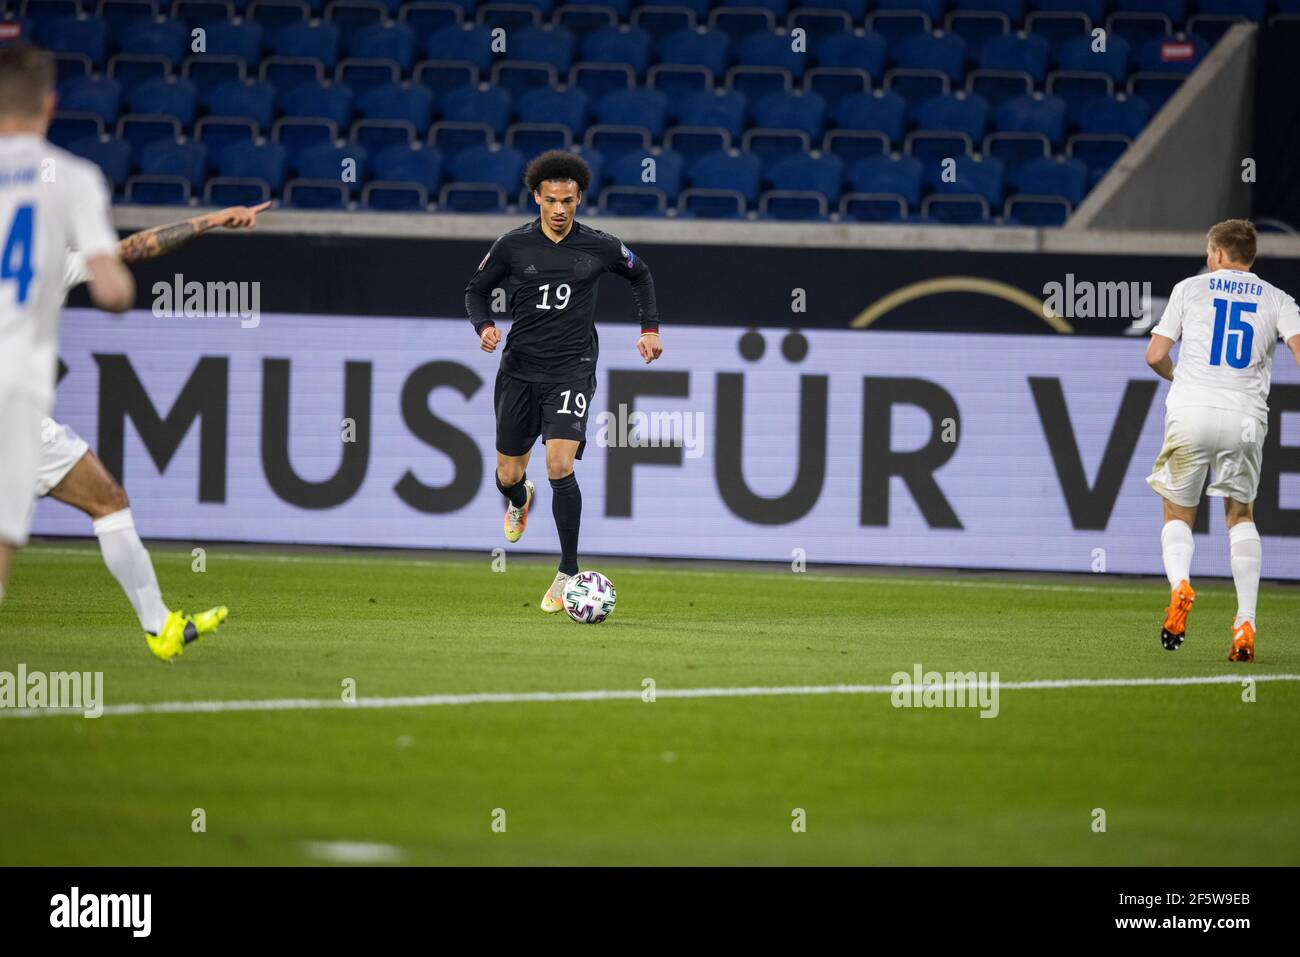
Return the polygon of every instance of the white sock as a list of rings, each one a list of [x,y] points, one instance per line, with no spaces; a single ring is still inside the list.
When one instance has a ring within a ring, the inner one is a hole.
[[[1247,620],[1254,624],[1262,563],[1262,544],[1256,526],[1253,522],[1240,522],[1229,529],[1231,565],[1238,598],[1238,610],[1234,627]]]
[[[155,634],[161,630],[169,612],[163,603],[152,562],[135,529],[130,509],[127,508],[103,517],[93,523],[94,532],[99,539],[103,558],[108,568],[123,590],[135,611],[144,631]]]
[[[1194,548],[1194,541],[1191,529],[1188,524],[1175,518],[1164,525],[1161,534],[1161,540],[1164,566],[1171,588],[1176,588],[1181,581],[1190,581],[1190,569]]]

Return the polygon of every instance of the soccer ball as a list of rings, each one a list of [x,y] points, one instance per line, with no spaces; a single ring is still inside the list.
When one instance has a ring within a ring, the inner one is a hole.
[[[597,624],[604,621],[614,610],[617,597],[613,583],[596,571],[584,571],[570,578],[564,589],[563,596],[565,611],[572,620],[581,623]]]

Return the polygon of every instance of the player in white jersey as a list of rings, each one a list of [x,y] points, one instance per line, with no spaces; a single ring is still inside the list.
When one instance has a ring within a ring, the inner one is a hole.
[[[63,269],[67,248],[76,247],[85,255],[92,301],[100,307],[117,313],[131,307],[135,283],[117,255],[117,237],[109,220],[107,191],[98,168],[50,144],[44,137],[55,108],[53,59],[48,53],[20,44],[0,48],[0,598],[7,581],[13,552],[27,542],[41,437],[41,420],[50,410],[55,382],[58,323],[65,293]]]
[[[36,497],[50,496],[90,515],[106,566],[121,587],[136,614],[152,652],[165,661],[182,652],[187,642],[212,634],[228,615],[228,609],[222,605],[190,615],[169,609],[163,601],[152,561],[136,530],[127,494],[82,438],[69,427],[47,417],[43,421],[36,479]],[[121,241],[117,247],[123,263],[131,263],[164,255],[209,230],[219,228],[253,228],[257,215],[271,204],[265,203],[255,207],[234,207],[139,231]],[[85,256],[79,251],[69,251],[63,268],[66,290],[89,280]]]
[[[1207,494],[1224,498],[1232,569],[1238,600],[1229,661],[1254,661],[1256,607],[1262,560],[1261,543],[1252,512],[1260,477],[1263,441],[1267,431],[1271,365],[1278,338],[1284,341],[1300,365],[1300,315],[1294,298],[1250,272],[1256,255],[1256,232],[1249,220],[1229,220],[1213,226],[1207,234],[1207,272],[1184,280],[1175,285],[1162,318],[1153,330],[1146,357],[1151,368],[1174,383],[1168,392],[1164,446],[1147,481],[1163,499],[1164,524],[1161,536],[1164,565],[1172,591],[1161,632],[1162,645],[1171,652],[1181,645],[1195,594],[1189,581],[1194,542],[1191,528],[1209,468],[1214,475]],[[1182,341],[1176,367],[1169,356],[1175,342]]]

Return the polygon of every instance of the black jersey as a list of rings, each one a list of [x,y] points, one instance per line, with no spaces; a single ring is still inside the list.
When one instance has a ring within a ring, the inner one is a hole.
[[[494,288],[504,288],[513,324],[505,343],[501,369],[519,379],[535,382],[564,382],[594,373],[598,355],[598,339],[594,322],[598,283],[606,271],[630,280],[642,332],[658,332],[658,318],[652,280],[648,266],[615,237],[575,220],[563,240],[555,243],[544,234],[540,217],[501,236],[486,255],[465,290],[466,310],[477,334],[493,322],[488,302]]]

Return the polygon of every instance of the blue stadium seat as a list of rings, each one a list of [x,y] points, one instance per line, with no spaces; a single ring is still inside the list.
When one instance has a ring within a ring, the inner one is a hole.
[[[904,153],[918,159],[928,168],[937,169],[940,163],[948,158],[965,157],[973,154],[973,141],[967,134],[954,131],[934,131],[916,130],[907,134],[904,140]]]
[[[399,20],[414,31],[418,41],[422,44],[429,34],[444,27],[458,25],[463,22],[465,10],[458,4],[425,0],[416,0],[401,4]]]
[[[108,75],[119,83],[125,96],[129,96],[132,90],[141,83],[157,79],[165,79],[171,76],[171,65],[165,57],[149,54],[118,54],[110,59],[108,67]]]
[[[470,148],[451,158],[447,164],[454,180],[459,182],[488,183],[500,186],[508,195],[516,190],[520,184],[526,161],[522,154],[510,149]]]
[[[1015,97],[1003,103],[996,111],[995,124],[999,131],[1016,132],[1042,132],[1056,146],[1062,142],[1066,121],[1066,107],[1064,101],[1057,97],[1035,94]]]
[[[816,93],[800,91],[796,92],[770,94],[755,103],[752,114],[757,126],[774,129],[796,129],[806,131],[812,138],[820,138],[823,132],[827,107],[824,99]]]
[[[744,153],[738,154],[720,151],[702,156],[689,166],[688,179],[693,189],[730,190],[743,196],[747,204],[756,203],[759,194],[762,168],[757,157]]]
[[[1114,0],[1114,6],[1117,11],[1128,13],[1151,13],[1162,14],[1175,23],[1181,23],[1187,17],[1187,0]]]
[[[171,7],[171,16],[191,28],[200,27],[206,28],[209,23],[232,20],[235,15],[235,4],[226,0],[175,0]]]
[[[724,6],[716,7],[710,11],[707,20],[707,28],[725,33],[734,45],[738,44],[753,33],[771,34],[775,30],[776,22],[775,15],[769,10],[756,6],[747,5],[729,8]]]
[[[335,71],[335,81],[349,85],[358,96],[374,87],[389,83],[397,82],[400,78],[400,71],[396,61],[382,60],[346,58],[339,63]]]
[[[1139,72],[1130,75],[1127,86],[1127,93],[1132,98],[1139,98],[1145,101],[1149,108],[1149,115],[1154,115],[1181,87],[1183,76],[1176,74]]]
[[[1029,161],[1051,156],[1051,145],[1046,136],[1040,133],[1002,132],[988,134],[984,141],[982,152],[985,156],[995,158],[1002,162],[1007,183],[1013,188],[1019,189],[1019,171]]]
[[[547,63],[519,61],[504,61],[494,64],[491,73],[491,85],[503,89],[513,98],[520,96],[534,89],[558,85],[558,75],[554,67]]]
[[[610,216],[633,217],[662,216],[666,214],[667,198],[664,192],[656,187],[644,186],[609,186],[602,190],[600,196],[601,211]]]
[[[890,141],[884,134],[874,131],[832,130],[825,135],[822,145],[822,153],[838,157],[844,164],[846,169],[862,159],[888,154],[890,150]]]
[[[574,134],[579,136],[585,130],[589,113],[589,99],[583,91],[575,89],[562,91],[554,88],[543,88],[530,91],[519,98],[515,104],[519,121],[540,124],[562,124]]]
[[[788,157],[808,154],[811,144],[811,139],[805,132],[790,130],[768,130],[760,128],[751,128],[742,135],[741,149],[756,156],[765,171]]]
[[[673,127],[668,130],[664,142],[665,148],[681,155],[687,163],[688,167],[701,157],[713,152],[730,150],[732,141],[731,133],[721,128],[683,125]]]
[[[492,184],[463,184],[453,183],[443,187],[439,197],[439,207],[445,211],[459,213],[494,213],[505,212],[507,205],[507,193],[502,187]]]
[[[873,34],[883,37],[893,49],[902,40],[912,35],[932,32],[932,18],[918,10],[895,10],[881,9],[867,16],[865,21],[868,30]]]
[[[1038,85],[1045,81],[1051,49],[1050,44],[1045,38],[1032,34],[1009,34],[990,39],[984,46],[980,58],[980,66],[986,69],[1019,70],[1029,74]]]
[[[58,90],[59,108],[68,112],[81,113],[92,113],[101,117],[108,126],[114,123],[118,116],[122,91],[120,85],[114,80],[103,76],[78,78],[69,81]]]
[[[388,6],[384,3],[373,0],[336,0],[328,5],[326,12],[327,21],[338,26],[345,35],[384,22],[389,12]]]
[[[571,128],[561,124],[541,123],[514,123],[507,128],[505,139],[505,146],[515,150],[526,156],[535,156],[547,151],[558,149],[567,150],[572,146],[574,138]]]
[[[413,124],[399,120],[359,120],[354,123],[350,131],[349,141],[363,149],[367,155],[374,155],[394,146],[405,146],[410,149],[416,144],[418,134]]]
[[[945,23],[945,30],[962,38],[965,43],[967,62],[979,62],[982,51],[989,40],[1010,34],[1010,21],[1004,14],[992,11],[955,11],[948,14]]]
[[[1109,4],[1109,0],[1036,0],[1035,4],[1036,10],[1051,12],[1081,12],[1089,18],[1093,25],[1102,27],[1101,21]]]
[[[89,57],[76,53],[67,53],[63,54],[54,54],[53,58],[55,62],[55,80],[56,88],[71,79],[89,77],[94,73],[94,66]]]
[[[732,67],[727,71],[725,79],[725,88],[741,94],[748,103],[754,103],[766,96],[791,91],[793,87],[792,77],[788,71],[780,67],[756,66],[741,65]]]
[[[844,175],[844,164],[835,156],[794,156],[776,163],[768,169],[765,178],[772,189],[784,191],[809,191],[821,193],[831,205],[838,203],[841,194]]]
[[[511,98],[505,90],[493,87],[484,88],[463,87],[448,94],[442,104],[442,112],[446,120],[461,122],[474,122],[486,124],[498,135],[503,134],[510,118]]]
[[[860,161],[849,168],[846,174],[846,179],[853,192],[897,194],[911,207],[920,203],[923,168],[920,161],[912,157],[899,157],[881,156]]]
[[[102,118],[96,114],[86,114],[67,112],[57,112],[54,116],[47,132],[47,137],[51,143],[65,149],[73,142],[90,137],[103,137],[105,126]]]
[[[144,19],[153,19],[160,13],[153,0],[101,0],[98,4],[91,2],[83,3],[83,12],[88,15],[93,14],[108,26],[111,36],[116,39],[126,25]]]
[[[1100,134],[1080,133],[1070,138],[1067,144],[1067,156],[1082,161],[1088,169],[1089,187],[1095,185],[1118,159],[1132,142],[1129,138],[1118,134]]]
[[[246,69],[244,61],[237,57],[222,55],[196,55],[188,58],[183,67],[182,76],[194,85],[200,97],[200,101],[214,88],[224,82],[238,81],[242,83],[246,78]]]
[[[820,39],[811,44],[811,52],[818,65],[822,67],[852,68],[865,70],[876,82],[884,77],[887,46],[883,37],[873,33],[860,35],[844,32]]]
[[[693,94],[711,90],[714,85],[714,77],[706,67],[690,65],[658,64],[650,68],[647,75],[647,84],[650,88],[666,94],[671,100],[682,99]]]
[[[582,57],[584,61],[628,64],[639,75],[644,73],[648,66],[653,45],[652,36],[640,28],[629,28],[607,27],[588,34],[582,41]]]
[[[272,41],[279,30],[292,24],[308,20],[310,16],[310,7],[299,0],[252,0],[244,14],[245,20],[259,24],[267,41]]]
[[[177,117],[186,129],[194,122],[198,100],[198,91],[194,84],[185,79],[169,80],[155,80],[140,84],[132,93],[129,101],[131,112],[169,114]]]
[[[189,203],[191,192],[191,184],[183,178],[173,176],[142,174],[130,178],[126,184],[126,202],[144,205],[185,205]]]
[[[195,125],[195,138],[206,146],[209,169],[215,168],[223,151],[228,147],[235,144],[256,141],[258,132],[254,120],[247,119],[206,116],[199,119]]]
[[[1150,108],[1144,99],[1120,93],[1113,97],[1098,98],[1090,102],[1079,119],[1080,132],[1091,133],[1120,134],[1132,139],[1137,137],[1150,117]]]
[[[1123,38],[1134,53],[1151,39],[1167,37],[1172,34],[1172,23],[1166,15],[1154,13],[1129,13],[1119,12],[1109,16],[1106,21],[1106,31],[1110,36]]]
[[[487,72],[493,64],[492,39],[489,31],[479,26],[467,24],[463,26],[444,27],[430,34],[425,45],[425,51],[429,58],[436,61],[448,60],[455,61],[466,61],[472,63],[481,71]]]
[[[360,207],[378,211],[403,212],[418,212],[427,209],[428,194],[425,188],[417,183],[407,183],[380,181],[375,181],[368,184],[363,188]]]
[[[275,143],[235,143],[224,149],[217,161],[217,168],[221,176],[260,179],[266,181],[273,191],[280,191],[286,175],[287,151],[282,145]]]
[[[1004,221],[1011,225],[1020,225],[1041,228],[1059,227],[1064,225],[1072,211],[1072,205],[1062,197],[1054,196],[1013,195],[1007,201],[1004,208]]]
[[[843,11],[849,15],[854,24],[863,23],[866,14],[865,12],[868,5],[867,0],[809,0],[801,5],[812,6],[819,9]]]
[[[528,3],[502,2],[489,2],[478,7],[475,19],[477,23],[491,30],[501,28],[510,33],[532,26],[538,26],[541,22],[541,10]]]
[[[882,11],[905,11],[923,14],[932,21],[937,22],[942,16],[945,8],[951,4],[947,0],[876,0],[875,7]]]
[[[240,205],[255,206],[270,199],[270,190],[268,184],[260,180],[214,177],[207,181],[204,191],[204,203],[211,206],[224,207]]]
[[[1023,166],[1019,175],[1019,187],[1022,192],[1035,195],[1055,195],[1063,197],[1073,206],[1081,201],[1088,189],[1088,169],[1082,161],[1075,159],[1045,158],[1030,161]]]
[[[143,150],[158,142],[174,143],[180,136],[180,124],[174,117],[157,115],[140,115],[130,114],[118,119],[116,138],[122,140],[130,145],[133,156],[140,156]]]
[[[918,127],[923,130],[946,130],[962,132],[978,143],[983,137],[988,125],[989,106],[985,100],[977,94],[959,91],[952,93],[939,95],[923,102],[917,114]]]
[[[787,0],[719,0],[718,5],[724,8],[728,7],[759,8],[769,11],[777,18],[785,17],[791,5]]]
[[[331,120],[322,118],[284,117],[275,122],[271,132],[271,139],[285,148],[288,168],[296,170],[298,159],[303,152],[311,148],[334,145],[339,136],[338,125]]]
[[[1113,95],[1114,83],[1108,75],[1098,72],[1081,72],[1061,70],[1054,72],[1048,77],[1047,92],[1062,99],[1066,103],[1068,119],[1077,124],[1088,102],[1098,97],[1107,97]]]
[[[1003,13],[1014,24],[1018,24],[1023,21],[1025,14],[1025,0],[953,0],[954,7],[958,10],[978,10],[993,11]]]
[[[1058,62],[1061,69],[1082,72],[1100,72],[1106,74],[1116,83],[1123,83],[1127,75],[1130,50],[1129,45],[1119,36],[1108,36],[1105,51],[1096,51],[1092,49],[1094,41],[1090,35],[1082,35],[1068,41],[1060,48]]]
[[[694,218],[725,219],[744,219],[747,205],[745,196],[738,191],[727,189],[692,188],[683,191],[679,199],[678,209],[679,215]]]
[[[319,85],[325,78],[324,66],[320,61],[313,58],[269,56],[261,60],[258,71],[258,78],[262,83],[271,85],[275,91],[274,101],[277,107],[282,109],[286,98],[297,87],[304,84]]]
[[[597,101],[606,94],[621,89],[632,89],[637,86],[635,73],[630,65],[622,63],[579,62],[570,70],[569,87],[583,90],[592,101]]]
[[[819,40],[852,29],[853,25],[852,17],[845,11],[814,8],[792,10],[786,21],[786,30],[803,29],[810,42],[815,44]]]
[[[659,61],[664,63],[701,65],[707,67],[716,75],[724,74],[730,58],[730,40],[726,34],[719,31],[678,30],[663,37],[658,44]]]
[[[352,116],[353,92],[346,84],[309,84],[298,85],[284,97],[281,104],[286,116],[304,118],[322,118],[332,121],[340,130],[349,125]]]
[[[288,25],[275,33],[271,46],[274,55],[284,57],[311,58],[320,62],[324,69],[333,69],[339,58],[341,46],[340,29],[331,23],[317,23],[299,22]]]
[[[229,56],[238,57],[246,64],[256,63],[260,57],[263,43],[264,32],[262,27],[256,23],[245,21],[241,23],[217,22],[209,24],[205,27],[206,37],[204,53],[193,55],[188,59]]]
[[[898,93],[876,90],[868,94],[858,94],[846,97],[833,109],[832,114],[837,127],[843,129],[880,131],[894,142],[902,142],[906,118],[906,103]]]
[[[631,26],[645,31],[656,42],[664,36],[677,30],[686,29],[694,29],[697,25],[697,12],[688,6],[669,2],[664,4],[654,3],[641,5],[632,11],[630,22]],[[707,16],[707,2],[705,12]]]
[[[685,163],[682,157],[670,151],[662,150],[649,156],[638,156],[633,153],[626,154],[610,163],[608,170],[608,179],[611,184],[623,187],[653,187],[662,191],[668,203],[675,202],[681,189],[685,171]],[[648,181],[645,177],[652,169],[654,178]],[[655,160],[652,168],[646,162],[649,158]]]
[[[763,193],[760,197],[759,208],[759,218],[786,221],[825,221],[828,217],[829,205],[822,194],[809,191],[788,191],[772,190]]]
[[[899,68],[913,70],[933,70],[943,73],[952,81],[960,81],[965,74],[966,45],[963,39],[955,34],[938,32],[912,34],[902,39],[893,49],[894,61]]]
[[[554,25],[568,30],[578,39],[598,29],[616,25],[618,21],[618,14],[611,7],[595,4],[570,4],[557,10],[553,16]],[[633,26],[637,24],[635,17],[638,8],[632,22]]]
[[[856,222],[883,223],[902,223],[907,215],[908,206],[906,200],[901,196],[894,194],[848,193],[842,197],[839,209],[840,219]]]
[[[868,92],[872,86],[869,74],[864,70],[852,68],[818,67],[807,70],[804,77],[804,89],[809,92],[814,92],[823,97],[829,107],[834,107],[846,96]]]
[[[334,180],[306,178],[298,178],[289,182],[284,192],[284,205],[291,208],[322,211],[343,210],[348,206],[348,189],[344,184]]]
[[[372,120],[390,120],[403,121],[413,125],[418,130],[427,130],[432,116],[434,101],[432,92],[422,85],[404,86],[400,84],[387,84],[370,89],[358,99],[358,108],[364,118]]]
[[[467,61],[423,61],[415,67],[414,81],[430,89],[438,101],[452,90],[465,85],[477,85],[479,81],[479,71],[477,66]]]
[[[443,156],[437,149],[430,147],[415,149],[397,147],[383,151],[374,158],[373,171],[377,179],[392,182],[408,182],[420,184],[430,195],[436,195],[441,188],[443,177]]]
[[[367,152],[353,143],[342,146],[324,146],[303,150],[298,159],[297,170],[298,178],[344,184],[344,172],[355,172],[355,179],[345,183],[349,193],[358,191],[361,185],[367,178]]]
[[[991,108],[996,109],[1006,101],[1017,96],[1032,93],[1034,88],[1033,80],[1028,74],[1018,71],[985,70],[975,69],[967,74],[965,89],[969,92],[978,94],[988,102]]]
[[[1001,208],[1005,186],[1005,171],[1001,161],[993,157],[986,157],[982,159],[960,156],[954,158],[951,177],[945,175],[947,169],[941,164],[932,164],[926,168],[926,184],[936,193],[947,195],[976,195],[982,197],[993,207]]]
[[[1092,25],[1091,21],[1086,13],[1079,11],[1046,11],[1040,10],[1028,14],[1026,21],[1027,32],[1044,38],[1055,51],[1074,38],[1090,34]]]
[[[511,33],[509,40],[509,55],[511,59],[551,64],[559,73],[566,74],[572,64],[576,46],[576,39],[573,33],[562,27],[528,27]]]
[[[989,203],[981,196],[966,193],[965,195],[931,195],[926,197],[922,204],[922,214],[927,220],[947,225],[987,225],[990,220]]]
[[[189,32],[181,22],[172,20],[156,21],[142,20],[127,24],[123,29],[119,38],[119,53],[161,56],[173,66],[178,66],[189,52]]]
[[[102,65],[106,61],[109,37],[108,25],[100,20],[69,18],[60,18],[47,24],[41,33],[41,40],[48,49],[55,53],[78,54],[88,57],[94,65]]]
[[[212,116],[251,118],[260,127],[270,127],[274,113],[275,87],[263,82],[243,83],[232,82],[218,85],[205,97],[205,104]]]
[[[740,66],[774,67],[784,69],[793,77],[797,79],[801,78],[807,62],[807,54],[792,50],[789,36],[784,34],[766,33],[755,33],[741,40],[736,48]]]
[[[907,105],[908,118],[914,121],[921,104],[934,96],[949,92],[951,88],[951,82],[947,74],[940,71],[905,68],[897,68],[886,72],[884,88],[889,91],[895,92],[902,96]]]
[[[612,162],[627,153],[634,152],[643,156],[648,154],[652,146],[651,139],[647,130],[642,127],[595,124],[587,128],[584,137],[584,145],[600,153]]]
[[[468,148],[492,145],[495,138],[492,128],[486,124],[481,123],[450,121],[440,121],[434,123],[430,130],[428,143],[431,147],[435,147],[448,159]]]
[[[596,104],[596,116],[601,124],[644,127],[649,130],[653,138],[657,140],[661,138],[666,125],[669,101],[666,95],[658,91],[646,89],[616,91],[605,96]]]
[[[68,150],[73,153],[96,164],[113,190],[123,189],[129,174],[131,162],[131,148],[125,141],[91,137],[70,143]]]
[[[389,60],[397,63],[401,71],[410,71],[415,58],[416,40],[414,31],[400,23],[373,25],[349,32],[345,38],[345,46],[349,57],[360,59]]]
[[[686,126],[720,127],[734,137],[738,137],[744,128],[747,102],[743,96],[733,91],[718,91],[695,94],[687,98],[679,107],[676,114],[678,121]]]

